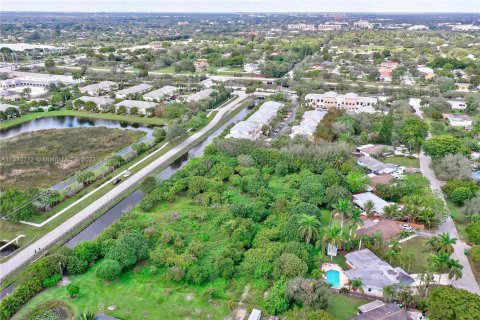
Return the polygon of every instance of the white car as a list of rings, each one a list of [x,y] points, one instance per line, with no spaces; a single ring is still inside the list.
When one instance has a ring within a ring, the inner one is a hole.
[[[125,178],[129,177],[131,174],[131,173],[132,172],[128,171],[122,176]]]
[[[403,224],[399,225],[403,230],[408,231],[412,231],[412,227],[410,225],[406,224]]]

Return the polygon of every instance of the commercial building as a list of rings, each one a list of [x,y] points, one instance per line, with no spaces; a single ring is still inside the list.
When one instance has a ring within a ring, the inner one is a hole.
[[[317,29],[319,30],[317,31],[336,31],[341,30],[342,26],[339,24],[319,24]]]
[[[369,97],[361,96],[355,93],[348,93],[344,95],[338,94],[332,91],[330,91],[323,94],[308,94],[305,96],[305,100],[310,106],[321,109],[325,109],[334,108],[346,110],[349,113],[362,113],[360,112],[374,113],[375,111],[374,107],[378,101],[378,99],[373,97]]]
[[[287,30],[292,30],[309,31],[315,31],[316,29],[314,24],[309,24],[299,23],[297,24],[288,24],[287,28],[289,29]]]
[[[318,124],[322,120],[326,113],[326,111],[316,110],[311,111],[307,111],[302,115],[302,120],[298,126],[292,126],[291,136],[292,138],[298,135],[306,136],[311,140]]]
[[[232,127],[229,134],[225,137],[228,138],[246,139],[255,140],[259,138],[262,132],[262,125],[267,124],[274,119],[278,112],[285,104],[277,102],[271,101],[267,101],[251,116],[247,120],[239,122]]]
[[[173,94],[179,90],[179,88],[172,86],[165,86],[159,89],[155,90],[154,90],[143,95],[143,99],[149,101],[160,100],[165,96],[173,95]]]
[[[13,51],[22,52],[55,52],[59,51],[66,50],[66,48],[57,47],[49,45],[32,44],[22,43],[12,43],[14,44],[6,43],[0,43],[0,48],[7,48]]]
[[[360,20],[355,22],[354,21],[353,27],[359,29],[373,29],[374,26],[375,25],[367,20]]]
[[[70,85],[75,83],[72,76],[57,75],[25,72],[14,71],[9,74],[14,77],[13,78],[0,81],[1,88],[5,89],[23,86],[38,87],[46,87],[52,84],[57,84],[62,83],[66,85]]]
[[[147,109],[152,108],[154,108],[158,105],[154,102],[151,102],[134,100],[125,100],[120,102],[115,105],[117,109],[121,106],[125,106],[129,113],[131,113],[131,108],[137,108],[139,114],[147,114]]]
[[[119,98],[123,99],[127,97],[130,94],[135,94],[143,92],[148,90],[152,88],[152,86],[148,84],[140,84],[124,89],[120,90],[116,93],[116,97]]]
[[[347,253],[345,256],[346,262],[352,269],[345,271],[346,276],[350,279],[358,278],[362,280],[362,287],[365,293],[381,297],[383,296],[383,290],[386,286],[393,285],[410,285],[415,281],[409,274],[399,267],[394,268],[389,264],[379,258],[372,252],[368,249],[363,249],[358,251]]]
[[[85,86],[81,88],[80,87],[80,92],[94,96],[100,95],[109,91],[112,89],[115,89],[118,85],[117,83],[110,81],[103,81],[101,82]]]

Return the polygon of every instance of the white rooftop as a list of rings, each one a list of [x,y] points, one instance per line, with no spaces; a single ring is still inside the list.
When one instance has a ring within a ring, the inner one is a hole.
[[[120,90],[117,93],[117,95],[123,95],[134,94],[140,92],[145,91],[151,88],[152,88],[152,86],[148,84],[142,84],[144,83],[127,88]]]

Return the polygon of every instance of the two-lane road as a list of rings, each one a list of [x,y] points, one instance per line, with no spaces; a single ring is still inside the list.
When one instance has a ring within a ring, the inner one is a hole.
[[[45,249],[53,244],[78,225],[95,214],[97,209],[109,204],[112,201],[117,198],[124,192],[150,174],[160,166],[167,162],[180,152],[186,151],[191,144],[197,141],[206,133],[217,125],[225,115],[239,106],[247,96],[244,92],[235,92],[239,96],[219,109],[215,116],[209,124],[155,160],[104,195],[100,198],[96,200],[73,216],[32,244],[24,248],[14,256],[0,265],[0,282],[2,282],[18,268],[30,261],[37,255],[39,248]]]

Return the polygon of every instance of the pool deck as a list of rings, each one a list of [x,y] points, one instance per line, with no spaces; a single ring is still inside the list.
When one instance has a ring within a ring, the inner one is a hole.
[[[330,270],[334,270],[339,272],[339,274],[340,288],[346,286],[348,283],[348,278],[345,274],[343,270],[338,264],[330,263],[322,263],[321,270],[324,270],[322,271],[326,272]]]

